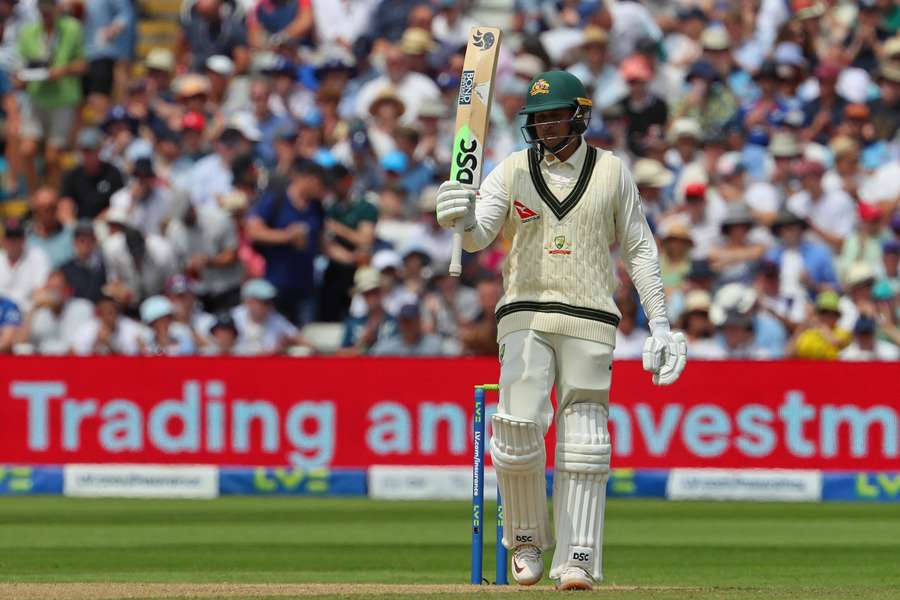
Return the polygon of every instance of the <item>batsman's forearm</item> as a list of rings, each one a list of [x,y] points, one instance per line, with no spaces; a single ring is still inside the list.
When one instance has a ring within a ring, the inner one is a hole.
[[[495,240],[501,229],[506,218],[510,203],[506,184],[503,176],[504,168],[502,163],[489,173],[482,183],[475,201],[475,216],[467,223],[463,239],[463,248],[468,252],[475,252],[487,247]]]

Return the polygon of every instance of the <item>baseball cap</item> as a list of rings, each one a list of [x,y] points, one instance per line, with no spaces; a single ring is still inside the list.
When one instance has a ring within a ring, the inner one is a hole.
[[[157,295],[148,298],[141,303],[139,311],[141,319],[144,323],[149,325],[162,318],[173,314],[173,307],[169,299],[163,296]]]
[[[892,299],[894,295],[894,291],[890,283],[887,279],[883,279],[876,282],[872,290],[872,300],[887,301]]]
[[[25,233],[24,225],[20,219],[10,218],[4,221],[4,237],[24,237]]]
[[[255,278],[247,281],[243,286],[241,292],[242,300],[255,299],[265,301],[272,301],[277,295],[277,290],[269,281],[259,278]]]
[[[876,330],[876,321],[870,317],[864,316],[860,316],[857,321],[854,327],[853,333],[859,335],[868,335],[873,334]]]
[[[840,299],[837,293],[831,290],[827,290],[819,293],[816,298],[815,307],[816,305],[816,310],[826,312],[840,312],[839,304]]]
[[[147,157],[143,157],[136,160],[132,169],[132,175],[137,178],[151,178],[155,177],[155,173],[151,159]]]
[[[262,135],[254,117],[250,114],[246,112],[238,112],[228,122],[226,127],[231,128],[239,132],[243,137],[252,142],[260,142]]]
[[[372,258],[371,265],[372,267],[380,272],[388,268],[399,269],[402,267],[402,259],[399,253],[393,250],[387,249],[383,249],[375,253]]]
[[[807,62],[803,54],[802,48],[797,44],[793,42],[781,42],[775,48],[773,55],[774,60],[777,65],[787,65],[798,68],[805,67]]]
[[[97,128],[90,127],[81,130],[77,137],[76,144],[77,148],[87,150],[95,150],[100,148],[103,144],[104,134]]]
[[[230,329],[233,333],[237,334],[237,327],[233,318],[226,312],[218,315],[215,322],[210,329],[210,333],[214,333],[218,329],[223,328]]]
[[[182,130],[202,132],[205,128],[206,122],[204,115],[198,112],[194,111],[185,114],[182,119]]]
[[[401,150],[395,150],[390,152],[381,159],[381,168],[389,172],[402,173],[406,171],[408,164],[406,155]]]
[[[80,218],[76,223],[73,230],[74,236],[87,235],[95,236],[94,224],[90,219],[86,218]]]
[[[816,175],[821,176],[825,171],[824,165],[818,161],[810,160],[801,160],[794,165],[792,170],[796,176],[803,177]]]
[[[686,185],[684,189],[684,194],[685,198],[705,198],[706,192],[706,184],[702,182],[691,182]]]
[[[399,321],[408,321],[417,320],[421,317],[419,306],[416,304],[410,303],[402,306],[398,312],[397,317]]]
[[[881,219],[883,215],[882,211],[879,206],[863,202],[859,202],[857,206],[860,219],[865,222],[875,222]]]
[[[718,74],[714,66],[708,60],[700,60],[693,63],[689,69],[685,79],[688,81],[695,78],[699,78],[708,81],[714,81],[718,79]]]

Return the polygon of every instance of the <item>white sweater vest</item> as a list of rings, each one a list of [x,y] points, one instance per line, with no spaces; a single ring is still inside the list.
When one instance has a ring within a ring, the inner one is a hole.
[[[540,158],[535,151],[523,150],[508,157],[503,164],[510,205],[503,231],[512,243],[503,271],[505,292],[497,307],[498,339],[513,331],[527,329],[560,334],[615,345],[615,332],[621,315],[612,298],[616,285],[609,248],[616,238],[615,209],[620,188],[621,161],[610,152],[588,148],[582,168],[574,187],[564,189],[544,180],[540,170]]]

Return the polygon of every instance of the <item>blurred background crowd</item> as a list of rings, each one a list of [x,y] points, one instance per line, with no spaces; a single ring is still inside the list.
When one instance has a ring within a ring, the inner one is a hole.
[[[0,0],[0,100],[4,144],[0,186],[3,238],[0,254],[0,353],[190,355],[194,354],[487,355],[496,353],[494,308],[503,291],[498,275],[507,247],[502,238],[481,254],[466,256],[461,280],[446,276],[452,235],[438,227],[434,215],[436,185],[448,177],[455,103],[469,28],[478,23],[505,28],[484,170],[524,147],[519,114],[529,79],[546,68],[566,68],[584,80],[595,105],[585,139],[622,157],[632,170],[659,247],[671,321],[686,331],[691,358],[898,360],[900,354],[900,4],[894,0],[560,0]],[[616,351],[617,358],[637,358],[646,335],[646,317],[623,268],[616,300],[623,314]]]

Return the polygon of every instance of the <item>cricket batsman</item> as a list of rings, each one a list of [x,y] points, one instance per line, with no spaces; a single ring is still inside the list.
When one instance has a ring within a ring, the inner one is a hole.
[[[642,211],[639,195],[631,174],[614,154],[589,146],[584,139],[592,105],[579,78],[562,70],[540,73],[530,83],[522,112],[528,118],[522,132],[531,148],[511,154],[486,177],[477,193],[452,180],[441,184],[436,206],[438,222],[447,229],[463,218],[463,248],[472,253],[490,245],[502,229],[512,244],[503,268],[504,294],[496,309],[501,364],[499,408],[492,420],[491,453],[505,507],[504,545],[512,551],[512,572],[519,585],[533,585],[543,577],[542,553],[555,545],[550,576],[561,590],[589,590],[602,579],[602,541],[606,484],[609,474],[611,448],[607,425],[613,351],[620,314],[612,298],[617,284],[610,249],[614,242],[636,287],[652,331],[643,348],[643,365],[658,386],[675,382],[687,363],[684,334],[671,332],[667,318],[656,245]],[[553,500],[555,535],[550,526],[545,489],[545,435],[555,417],[549,394],[555,384],[557,397],[555,465]]]

